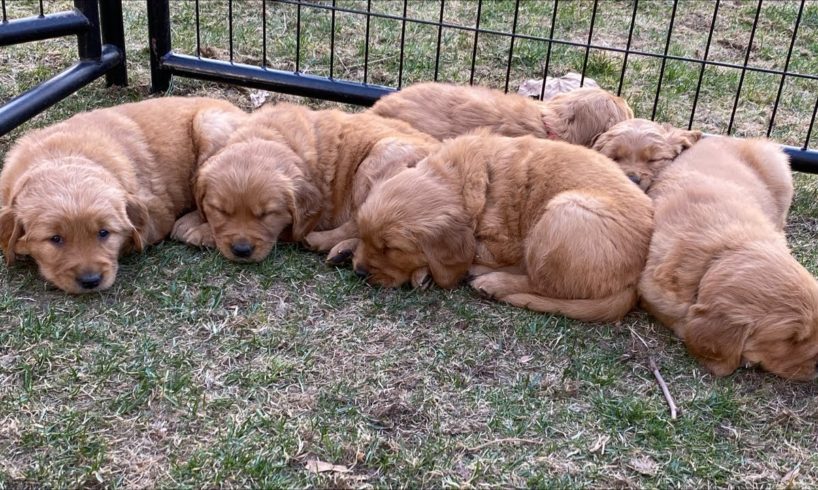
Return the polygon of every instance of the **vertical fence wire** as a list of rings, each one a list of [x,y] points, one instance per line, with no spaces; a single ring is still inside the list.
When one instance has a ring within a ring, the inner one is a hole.
[[[695,92],[688,126],[688,130],[691,129],[694,121],[697,105],[704,74],[711,44],[712,37],[717,20],[720,3],[720,0],[716,0],[710,28],[707,39],[705,50],[700,68],[698,80]]]
[[[766,135],[769,138],[774,125],[775,118],[785,82],[791,58],[805,3],[805,0],[801,0],[799,10],[796,18],[790,43],[783,71],[786,73],[780,76],[781,78],[769,123]]]
[[[759,0],[755,15],[745,56],[744,62],[739,81],[727,131],[727,136],[731,135],[737,109],[746,72],[746,69],[750,59],[755,34],[762,6],[763,0]]]
[[[480,30],[480,21],[482,6],[482,0],[478,0],[477,8],[476,25],[474,37],[471,68],[469,85],[473,85],[476,62],[477,49],[478,45],[478,38]]]
[[[6,4],[5,0],[0,0],[0,5],[2,8],[2,22],[4,23],[8,22],[7,15]]]
[[[638,6],[638,0],[633,0],[633,10],[629,30],[628,38],[624,55],[623,63],[618,84],[617,95],[620,96],[623,87],[625,74],[629,55],[632,42],[634,29]]]
[[[589,30],[588,41],[586,46],[584,59],[581,74],[580,87],[584,86],[584,82],[590,50],[590,46],[592,42],[593,31],[598,4],[598,0],[594,0],[592,13]]]
[[[298,73],[300,72],[300,44],[301,18],[301,5],[299,2],[297,5],[296,32],[296,57],[295,72]]]
[[[539,100],[543,100],[544,96],[550,59],[552,48],[552,44],[551,40],[553,40],[557,15],[558,5],[558,0],[554,0],[549,37],[549,40],[546,54],[546,58],[543,70],[543,81]]]
[[[816,113],[818,113],[818,98],[817,98],[812,114],[806,137],[806,139],[802,149],[805,150],[809,147],[809,144],[816,116]]]
[[[228,0],[228,10],[229,44],[229,57],[230,63],[233,63],[234,54],[233,37],[233,0]]]
[[[435,62],[434,81],[438,81],[439,69],[440,54],[441,50],[442,34],[445,0],[440,0],[440,7],[438,29],[437,45],[436,48]]]
[[[368,83],[368,69],[369,51],[370,37],[371,5],[372,0],[367,0],[366,23],[365,39],[364,54],[364,65],[363,82],[364,84]]]
[[[407,12],[407,8],[408,0],[404,0],[403,5],[403,11],[401,28],[400,45],[399,73],[398,76],[398,90],[402,87],[404,60],[405,35]]]
[[[668,30],[664,52],[660,66],[660,70],[654,102],[651,114],[651,120],[655,119],[659,99],[661,91],[663,77],[666,65],[667,57],[669,50],[678,2],[678,0],[674,0]]]
[[[509,53],[505,81],[505,86],[504,90],[507,94],[508,92],[512,63],[513,59],[514,45],[516,34],[516,28],[517,28],[520,0],[515,0],[515,7],[512,28],[512,33],[510,43]]]
[[[44,13],[43,0],[39,0],[39,17],[44,17]]]
[[[200,9],[199,0],[195,0],[195,19],[196,41],[196,53],[197,57],[201,58],[201,48],[200,25]]]
[[[267,24],[266,17],[266,0],[261,0],[262,6],[262,67],[265,68],[267,67],[267,39],[266,28]]]
[[[331,18],[330,49],[330,57],[329,78],[332,79],[334,75],[334,59],[335,35],[336,13],[336,0],[332,0]]]

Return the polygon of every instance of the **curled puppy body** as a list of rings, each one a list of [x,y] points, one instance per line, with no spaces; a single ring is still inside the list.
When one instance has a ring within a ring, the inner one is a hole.
[[[792,186],[787,157],[776,144],[766,141],[711,137],[698,142],[659,174],[649,192],[655,207],[655,229],[646,266],[639,287],[643,306],[684,341],[690,353],[716,375],[725,377],[743,364],[754,364],[785,378],[803,380],[815,379],[818,359],[818,282],[791,256],[782,230],[792,195]]]
[[[228,129],[234,133],[226,146],[202,164],[196,176],[195,187],[198,211],[181,218],[174,228],[173,238],[195,245],[215,245],[224,256],[232,260],[254,262],[264,260],[278,239],[303,242],[313,250],[328,251],[337,245],[344,244],[335,256],[344,257],[354,248],[357,232],[351,219],[374,183],[389,177],[415,163],[439,145],[438,141],[413,129],[405,123],[368,114],[350,114],[335,110],[314,111],[302,106],[284,103],[265,107],[255,112],[240,127]]]
[[[439,83],[419,83],[382,98],[371,108],[370,112],[381,116],[405,121],[417,129],[442,140],[466,134],[477,128],[485,127],[498,134],[511,137],[531,135],[539,138],[559,140],[590,147],[594,139],[618,122],[633,118],[633,112],[623,99],[599,88],[581,88],[558,95],[544,102],[535,101],[516,94],[506,94],[501,91],[482,87],[461,86]]]
[[[652,225],[650,198],[633,185],[609,159],[583,147],[529,137],[509,138],[480,132],[444,142],[443,147],[413,168],[407,170],[376,186],[356,216],[361,240],[354,254],[355,273],[376,284],[395,288],[411,280],[414,285],[422,284],[425,270],[441,287],[453,287],[470,272],[479,274],[470,283],[483,294],[522,307],[538,311],[559,313],[585,321],[611,321],[622,317],[636,304],[638,279],[646,257]]]
[[[203,121],[207,117],[232,117],[245,113],[228,102],[216,99],[169,97],[122,105],[79,114],[63,122],[28,134],[21,138],[8,153],[0,177],[0,244],[8,265],[19,255],[31,256],[45,279],[70,294],[104,290],[113,284],[118,268],[118,256],[160,241],[169,233],[176,218],[193,204],[191,181],[200,147],[199,136],[207,128]],[[217,144],[218,138],[209,135],[209,145]]]

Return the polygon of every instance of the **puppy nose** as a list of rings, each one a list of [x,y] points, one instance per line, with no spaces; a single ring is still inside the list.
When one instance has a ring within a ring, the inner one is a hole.
[[[254,251],[254,247],[249,243],[239,242],[231,245],[231,250],[233,254],[237,257],[244,258],[250,257]]]
[[[77,283],[84,289],[88,289],[89,290],[94,289],[99,286],[102,280],[102,275],[98,273],[85,273],[80,275],[76,279]]]
[[[638,186],[641,182],[641,177],[635,174],[628,174],[628,178],[634,183]]]
[[[365,268],[361,266],[357,266],[359,267],[355,267],[354,271],[357,276],[361,279],[366,279],[369,275],[369,271]]]

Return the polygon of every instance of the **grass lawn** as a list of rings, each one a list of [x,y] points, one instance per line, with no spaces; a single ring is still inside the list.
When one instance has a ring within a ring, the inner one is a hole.
[[[292,245],[280,245],[263,264],[243,265],[228,262],[216,253],[167,242],[123,259],[116,286],[104,293],[73,297],[47,286],[30,263],[0,269],[0,487],[266,487],[691,487],[818,486],[818,386],[814,383],[791,383],[753,369],[719,380],[702,370],[672,334],[640,311],[615,324],[590,324],[530,312],[483,300],[466,288],[450,291],[383,290],[362,284],[349,269],[327,267],[319,256]],[[108,89],[99,80],[0,139],[0,158],[19,135],[81,111],[149,97],[146,2],[125,1],[130,87]],[[72,63],[76,42],[68,39],[0,48],[0,101],[6,100]],[[787,232],[795,255],[812,273],[818,273],[818,182],[814,176],[796,174],[797,191]],[[799,3],[764,2],[750,60],[754,65],[782,69]],[[740,75],[735,70],[707,68],[693,126],[711,132],[725,132]],[[742,64],[756,3],[722,0],[709,59]],[[783,143],[802,145],[818,90],[816,82],[787,79],[772,135]],[[687,127],[700,66],[670,61],[666,65],[656,118]],[[765,134],[780,79],[773,75],[746,75],[734,130],[739,135]],[[398,85],[401,21],[372,18],[367,81]],[[669,53],[701,56],[715,5],[708,0],[679,1]],[[301,7],[300,69],[325,76],[330,70],[330,12]],[[364,18],[337,13],[333,71],[335,78],[364,80]],[[402,85],[434,77],[437,27],[406,23]],[[267,2],[268,66],[294,68],[296,6]],[[651,116],[660,61],[631,55],[622,92],[640,117]],[[240,62],[261,63],[261,2],[234,1],[235,59]],[[632,47],[653,52],[664,51],[671,1],[640,1]],[[469,82],[474,33],[444,28],[439,70],[440,80]],[[504,88],[510,38],[481,33],[475,63],[475,83]],[[632,8],[629,2],[602,1],[596,16],[593,43],[625,47]],[[806,2],[790,70],[818,74],[818,2]],[[227,2],[201,1],[202,47],[209,56],[227,59]],[[592,1],[560,1],[555,36],[587,42]],[[517,39],[512,60],[511,91],[524,79],[541,77],[547,44]],[[170,93],[222,96],[248,109],[263,92],[176,78]],[[174,49],[195,55],[194,3],[172,2]],[[552,14],[551,2],[521,0],[517,33],[547,36]],[[592,51],[587,74],[615,92],[621,72],[621,55]],[[483,1],[480,28],[508,32],[513,24],[514,1]],[[548,73],[558,74],[582,68],[584,49],[554,45]],[[447,0],[445,22],[473,26],[477,2]],[[647,364],[650,357],[657,362],[681,411],[674,421]],[[409,17],[438,21],[439,2],[411,0]],[[35,13],[37,2],[7,2],[10,19]],[[401,15],[404,2],[375,0],[373,10]],[[269,93],[268,100],[299,100],[317,108],[338,105]],[[70,8],[70,2],[46,2],[47,12]],[[367,1],[337,0],[338,6],[365,8]]]

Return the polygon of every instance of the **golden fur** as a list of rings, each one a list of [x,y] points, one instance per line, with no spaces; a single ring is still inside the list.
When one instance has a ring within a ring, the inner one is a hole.
[[[413,167],[376,186],[356,216],[361,239],[354,255],[355,273],[377,284],[396,288],[409,280],[417,286],[425,283],[427,273],[441,287],[453,287],[470,271],[474,276],[471,285],[487,296],[538,311],[559,313],[586,321],[613,321],[625,315],[637,301],[637,282],[645,260],[652,226],[651,205],[647,196],[629,182],[613,162],[599,154],[579,146],[527,137],[511,138],[480,132],[444,142],[441,149]]]
[[[370,111],[381,116],[403,120],[419,130],[442,140],[465,134],[477,128],[485,127],[498,134],[512,137],[530,135],[545,139],[555,139],[590,147],[596,137],[618,122],[632,118],[634,113],[623,99],[598,88],[581,88],[558,95],[544,102],[535,101],[516,94],[506,94],[501,91],[480,87],[459,86],[440,83],[420,83],[381,98]]]
[[[643,306],[683,339],[690,353],[716,375],[726,376],[743,364],[756,364],[784,378],[807,380],[815,378],[818,358],[818,282],[790,255],[783,230],[793,190],[787,157],[776,144],[763,140],[742,140],[713,136],[698,142],[659,173],[649,192],[655,207],[655,229],[646,266],[639,286]]]
[[[219,118],[242,112],[228,102],[214,99],[167,97],[82,113],[58,124],[32,132],[21,138],[8,153],[0,177],[0,242],[7,264],[13,263],[17,255],[30,255],[46,279],[65,291],[75,293],[103,290],[111,286],[117,273],[119,256],[132,249],[139,250],[164,238],[170,231],[177,216],[193,205],[191,180],[197,160],[200,133],[206,130],[208,117]],[[216,144],[218,139],[209,135],[208,144]]]
[[[659,124],[643,119],[632,119],[618,123],[597,138],[593,148],[616,162],[629,178],[643,190],[647,191],[656,176],[682,152],[701,138],[701,131],[690,131],[678,129],[666,124]]]
[[[302,106],[283,103],[265,107],[255,112],[241,126],[231,128],[234,132],[226,147],[205,162],[198,171],[195,184],[198,213],[192,213],[179,220],[173,231],[174,238],[195,245],[216,246],[226,258],[239,261],[260,261],[267,256],[278,239],[303,241],[313,250],[328,251],[342,241],[345,252],[333,254],[336,260],[343,260],[354,248],[356,232],[351,218],[374,182],[387,178],[418,161],[439,145],[436,140],[413,129],[405,123],[368,114],[350,114],[335,110],[314,111]]]

